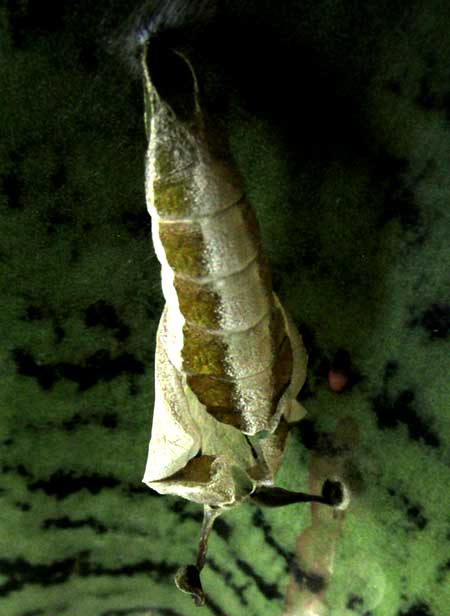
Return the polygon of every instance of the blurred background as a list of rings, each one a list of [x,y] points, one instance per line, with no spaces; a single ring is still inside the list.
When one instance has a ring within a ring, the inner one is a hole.
[[[450,55],[450,8],[446,1],[413,2],[330,0],[302,1],[220,1],[214,21],[200,33],[194,59],[207,104],[223,117],[231,147],[259,220],[275,288],[302,333],[310,356],[308,379],[300,397],[309,415],[291,434],[277,485],[298,491],[315,487],[322,474],[336,473],[352,491],[346,515],[328,516],[303,504],[273,511],[249,505],[227,513],[215,526],[203,579],[209,602],[200,613],[220,616],[297,614],[301,616],[448,616],[450,601],[449,341]],[[189,616],[199,613],[189,597],[176,591],[172,579],[177,567],[193,560],[201,519],[200,507],[174,497],[160,497],[141,483],[151,426],[155,332],[163,304],[144,196],[145,140],[141,83],[123,52],[131,14],[139,5],[121,0],[55,2],[8,0],[0,8],[0,316],[1,354],[0,613],[4,616]],[[338,394],[329,387],[329,372],[346,374],[347,388]]]

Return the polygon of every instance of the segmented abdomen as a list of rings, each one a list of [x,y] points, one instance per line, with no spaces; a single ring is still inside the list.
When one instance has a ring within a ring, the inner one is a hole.
[[[174,117],[170,109],[160,102],[152,116],[147,164],[147,204],[152,217],[153,239],[156,253],[161,265],[163,291],[167,304],[166,325],[160,330],[160,342],[165,348],[171,362],[186,379],[187,384],[214,417],[220,421],[234,426],[249,434],[274,428],[273,418],[281,396],[289,384],[292,371],[292,353],[285,313],[272,292],[269,272],[262,254],[257,221],[244,196],[240,181],[233,167],[212,155],[202,130],[187,129]]]

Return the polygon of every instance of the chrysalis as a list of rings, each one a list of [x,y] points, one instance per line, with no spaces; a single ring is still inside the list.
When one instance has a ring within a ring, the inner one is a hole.
[[[296,502],[315,501],[335,506],[343,500],[340,484],[326,481],[321,495],[313,496],[274,488],[272,484],[279,466],[290,424],[301,419],[305,412],[295,399],[305,379],[307,356],[298,332],[272,290],[270,275],[262,250],[256,218],[245,196],[240,177],[211,119],[202,111],[195,73],[186,55],[175,48],[152,47],[152,40],[144,44],[142,54],[144,80],[146,129],[149,140],[146,162],[146,197],[148,210],[151,215],[154,248],[161,265],[162,289],[166,302],[157,333],[155,364],[155,401],[152,431],[144,482],[159,493],[177,495],[203,505],[204,513],[197,562],[181,569],[176,576],[177,587],[192,594],[199,606],[206,600],[199,579],[205,560],[208,535],[217,516],[225,510],[250,499],[261,505],[279,506]],[[173,77],[172,88],[159,87],[160,62],[163,55],[165,68]]]

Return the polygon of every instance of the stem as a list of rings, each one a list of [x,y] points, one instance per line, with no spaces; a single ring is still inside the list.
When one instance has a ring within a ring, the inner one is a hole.
[[[256,489],[250,497],[253,502],[259,506],[276,507],[280,507],[292,504],[304,502],[316,502],[330,506],[337,506],[343,501],[343,491],[340,483],[326,480],[323,485],[321,495],[313,495],[301,492],[296,492],[274,487],[263,487]]]
[[[205,504],[203,514],[203,519],[200,534],[197,557],[196,566],[199,571],[203,569],[206,559],[207,550],[209,537],[214,524],[215,519],[221,514],[221,510],[216,508],[212,508]]]
[[[201,584],[200,573],[205,564],[209,537],[215,520],[221,513],[220,509],[204,505],[203,520],[200,535],[196,563],[182,567],[178,570],[175,578],[175,582],[178,588],[182,591],[191,594],[197,606],[204,605],[206,597]]]

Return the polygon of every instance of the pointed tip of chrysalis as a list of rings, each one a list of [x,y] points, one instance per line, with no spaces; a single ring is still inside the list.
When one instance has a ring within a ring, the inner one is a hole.
[[[192,596],[197,606],[201,606],[205,604],[205,594],[203,590],[200,578],[200,570],[194,565],[188,565],[180,568],[177,572],[175,578],[175,583],[178,589]]]

